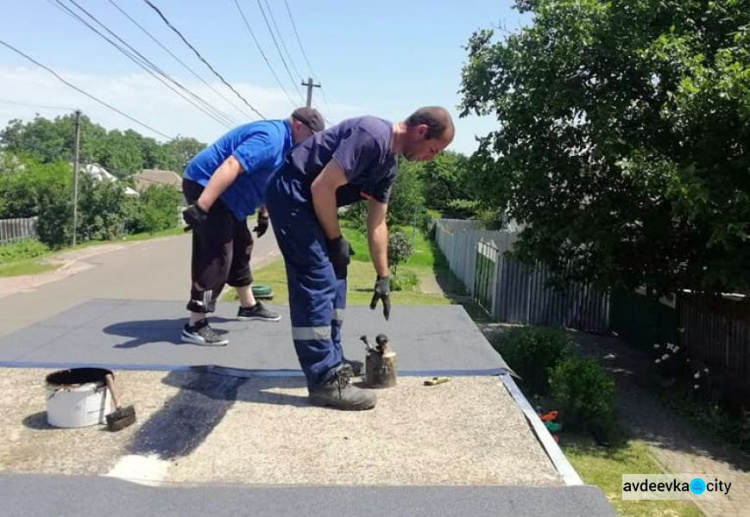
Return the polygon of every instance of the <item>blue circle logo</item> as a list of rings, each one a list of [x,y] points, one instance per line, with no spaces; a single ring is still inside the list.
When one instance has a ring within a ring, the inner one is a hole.
[[[690,491],[694,494],[699,495],[706,491],[706,483],[700,478],[694,478],[690,483]]]

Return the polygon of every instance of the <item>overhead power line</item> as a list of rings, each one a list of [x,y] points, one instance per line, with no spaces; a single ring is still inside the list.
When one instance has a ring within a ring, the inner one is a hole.
[[[263,119],[265,119],[264,115],[261,113],[254,107],[221,76],[196,49],[192,46],[178,29],[174,27],[158,7],[153,4],[150,0],[144,0],[144,2],[156,12],[167,26],[177,34],[182,40],[198,57],[222,82],[229,88],[254,112]]]
[[[122,111],[69,82],[52,69],[37,61],[10,44],[0,39],[0,44],[15,52],[28,60],[52,74],[63,83],[89,98],[123,116],[141,126],[169,140],[174,138],[162,132],[161,132]]]
[[[239,0],[234,0],[234,2],[243,19],[246,26],[260,53],[271,72],[277,83],[290,101],[295,108],[297,105],[283,85],[262,49],[258,40],[257,39],[255,34],[238,1]]]
[[[285,6],[297,40],[299,46],[304,59],[308,67],[310,74],[315,80],[316,82],[320,83],[320,81],[314,72],[309,60],[306,52],[300,38],[295,21],[288,3],[288,0],[284,0]],[[331,116],[331,113],[325,93],[325,91],[321,86],[321,91],[329,116]]]
[[[275,20],[272,9],[268,1],[269,0],[264,0],[267,9],[273,26],[278,36],[285,53],[288,59],[298,78],[302,78],[303,77],[297,68],[292,57],[287,48],[285,44],[284,39],[280,30]]]
[[[261,3],[261,0],[257,0],[257,3],[260,9],[264,19],[267,27],[271,35],[274,44],[278,52],[282,62],[288,74],[291,81],[300,97],[304,101],[304,97],[298,87],[296,81],[293,77],[280,48],[265,12]]]
[[[73,111],[76,109],[72,107],[68,107],[45,105],[27,103],[8,100],[0,99],[0,103],[21,106],[37,108],[58,110],[65,111]]]
[[[124,45],[131,51],[127,50],[103,34],[59,0],[54,0],[58,7],[94,32],[159,81],[192,105],[217,122],[229,128],[236,124],[231,118],[179,83],[112,31],[74,0],[68,0],[72,4]],[[201,105],[197,104],[181,92],[186,93]],[[179,90],[170,85],[166,81],[173,83]]]
[[[210,89],[244,116],[247,117],[247,113],[245,112],[233,102],[215,88],[188,65],[172,52],[154,36],[125,11],[113,0],[108,0],[111,4],[134,24],[152,40],[194,76]]]

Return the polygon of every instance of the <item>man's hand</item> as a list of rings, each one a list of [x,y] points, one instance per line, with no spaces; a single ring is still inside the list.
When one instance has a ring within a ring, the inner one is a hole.
[[[208,212],[204,211],[196,202],[187,207],[182,214],[187,227],[183,228],[185,232],[196,229],[208,218]]]
[[[389,276],[378,276],[374,288],[374,292],[370,307],[373,311],[375,309],[379,300],[382,300],[383,304],[383,315],[387,321],[389,318],[391,306],[390,299],[390,291]]]
[[[350,248],[348,242],[341,236],[335,239],[327,241],[327,244],[329,259],[333,267],[337,279],[345,279],[347,276],[347,267],[350,262]]]
[[[253,230],[257,235],[258,238],[264,235],[268,229],[269,225],[269,218],[268,214],[261,214],[259,213],[257,217],[257,226]]]

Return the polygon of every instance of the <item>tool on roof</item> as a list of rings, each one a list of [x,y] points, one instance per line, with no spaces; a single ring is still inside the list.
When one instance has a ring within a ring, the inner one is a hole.
[[[397,365],[396,354],[389,345],[388,338],[385,334],[378,334],[376,337],[376,346],[372,347],[369,343],[366,336],[361,336],[361,340],[365,343],[367,352],[365,364],[365,382],[369,388],[386,388],[395,386],[397,377]]]
[[[118,431],[133,424],[135,422],[136,418],[134,406],[122,407],[115,389],[113,375],[109,373],[105,375],[106,383],[111,395],[113,404],[116,410],[106,416],[108,430],[113,431]]]

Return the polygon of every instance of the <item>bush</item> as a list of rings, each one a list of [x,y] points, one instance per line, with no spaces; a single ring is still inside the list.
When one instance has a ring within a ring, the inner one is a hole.
[[[61,188],[59,191],[49,196],[41,206],[36,225],[36,230],[40,240],[51,248],[59,248],[70,244],[72,240],[72,191],[67,188]]]
[[[389,235],[388,250],[388,261],[393,274],[396,275],[398,264],[406,262],[413,252],[413,248],[411,240],[407,235],[402,232],[393,232]]]
[[[360,232],[366,233],[367,229],[367,202],[356,202],[350,205],[349,205],[342,210],[341,218],[351,223],[350,226]]]
[[[155,185],[145,190],[138,199],[131,200],[127,205],[126,228],[127,233],[154,233],[178,226],[179,221],[178,216],[178,209],[181,193],[173,187],[161,185]]]
[[[417,285],[418,281],[416,273],[410,271],[406,271],[399,274],[390,276],[390,289],[393,291],[403,291],[408,290]]]
[[[563,329],[544,327],[523,327],[515,328],[504,334],[500,335],[496,343],[496,348],[511,368],[523,378],[521,384],[529,390],[531,394],[544,395],[549,391],[548,376],[548,370],[570,354],[571,346],[571,340]]]
[[[20,241],[8,244],[4,244],[0,245],[0,264],[38,257],[43,255],[48,252],[48,248],[41,242],[35,239],[25,239]]]
[[[87,175],[81,175],[79,181],[77,241],[82,242],[93,240],[110,240],[125,234],[125,207],[127,200],[125,193],[124,186],[120,183],[98,180]]]
[[[597,360],[589,358],[571,357],[565,359],[551,369],[549,378],[550,392],[551,398],[558,403],[566,416],[566,420],[573,421],[577,426],[586,427],[597,425],[607,426],[613,421],[614,413],[614,382],[604,368]]]

